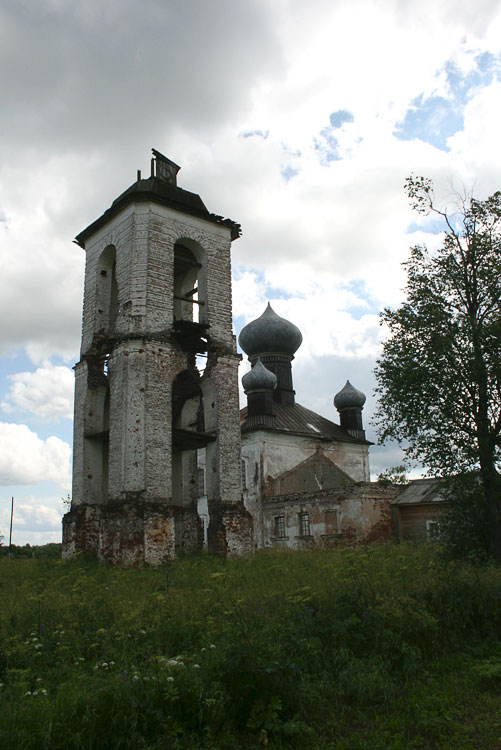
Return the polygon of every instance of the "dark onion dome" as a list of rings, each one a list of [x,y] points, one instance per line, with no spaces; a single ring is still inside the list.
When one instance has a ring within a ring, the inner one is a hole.
[[[266,310],[260,317],[246,325],[242,330],[239,337],[239,343],[243,351],[250,357],[265,353],[283,353],[292,357],[302,342],[302,335],[299,329],[292,323],[277,315],[268,303]]]
[[[365,394],[358,390],[347,380],[345,385],[340,392],[337,393],[334,398],[334,405],[337,410],[348,408],[362,408],[366,400]]]
[[[246,394],[260,390],[273,390],[277,384],[277,379],[276,375],[265,367],[259,357],[253,368],[242,377],[242,384]]]

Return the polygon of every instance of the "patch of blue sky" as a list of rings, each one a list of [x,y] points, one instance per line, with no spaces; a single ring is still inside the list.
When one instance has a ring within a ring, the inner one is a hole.
[[[13,382],[10,376],[24,372],[34,372],[44,365],[34,365],[24,352],[12,357],[0,357],[0,403],[5,403],[10,407],[6,409],[0,408],[0,422],[25,425],[43,440],[55,435],[72,445],[73,424],[72,419],[60,417],[52,420],[46,417],[42,418],[26,409],[19,408],[9,396]],[[54,365],[68,366],[68,363],[57,357],[53,357],[50,362]]]
[[[406,234],[411,234],[417,232],[421,232],[431,234],[438,234],[448,229],[445,222],[442,218],[438,217],[436,218],[425,218],[411,222],[406,229]]]
[[[331,127],[336,128],[340,128],[343,124],[347,123],[354,122],[354,115],[350,111],[341,109],[334,112],[330,114],[329,119]]]
[[[324,167],[334,161],[338,161],[343,159],[338,138],[336,135],[336,131],[340,130],[344,125],[354,122],[354,116],[350,111],[341,109],[331,113],[329,117],[329,125],[321,130],[318,137],[314,137],[314,148],[318,153],[320,162]]]
[[[299,170],[299,169],[294,167],[289,164],[290,165],[283,166],[281,170],[281,174],[284,178],[287,181],[291,180],[294,176],[298,174]]]
[[[321,165],[325,166],[334,161],[342,160],[339,148],[339,141],[332,133],[330,128],[324,128],[320,133],[319,137],[314,137],[314,148],[318,153]]]
[[[501,76],[501,56],[486,52],[477,54],[474,58],[475,66],[465,75],[452,60],[446,62],[443,69],[437,72],[437,79],[445,73],[446,91],[444,95],[436,94],[426,97],[422,93],[413,99],[402,121],[397,123],[394,133],[395,137],[404,140],[420,139],[441,150],[448,151],[447,139],[464,128],[464,109],[472,97],[483,87],[490,85],[495,78],[499,80]]]
[[[356,299],[361,301],[358,304],[355,300],[352,304],[347,305],[346,310],[354,319],[359,320],[365,315],[378,314],[381,309],[380,304],[367,287],[365,281],[361,279],[351,280],[346,286],[347,290],[353,294]]]
[[[254,130],[245,131],[239,134],[242,138],[256,137],[260,137],[266,140],[269,136],[269,130],[254,129]]]
[[[411,140],[418,139],[428,143],[441,150],[448,151],[447,139],[462,128],[464,123],[463,112],[458,110],[456,103],[439,96],[434,96],[426,98],[421,94],[411,102],[411,107],[407,110],[404,120],[398,124],[393,133],[396,137],[402,140]]]

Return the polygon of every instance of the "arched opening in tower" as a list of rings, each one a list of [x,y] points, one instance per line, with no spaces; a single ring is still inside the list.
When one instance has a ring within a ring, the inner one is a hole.
[[[181,243],[176,243],[174,250],[174,321],[200,322],[199,307],[205,303],[200,299],[198,277],[202,264],[198,262],[193,252],[185,245]]]
[[[118,286],[116,276],[116,248],[112,245],[108,245],[99,258],[97,269],[96,292],[96,325],[95,332],[101,335],[108,336],[114,332],[119,309],[118,298]]]
[[[205,485],[205,464],[206,446],[215,439],[215,435],[205,432],[204,399],[197,370],[193,368],[185,370],[178,374],[173,382],[172,397],[172,496],[174,505],[186,508],[191,506],[196,516],[197,512],[205,535],[209,521]]]

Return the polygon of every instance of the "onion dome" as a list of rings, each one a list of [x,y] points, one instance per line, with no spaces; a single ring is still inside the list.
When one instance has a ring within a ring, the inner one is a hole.
[[[282,353],[292,357],[302,342],[302,335],[299,329],[292,323],[277,315],[269,303],[266,309],[260,317],[246,325],[242,330],[239,337],[239,343],[244,352],[250,357],[265,353]]]
[[[338,411],[342,409],[351,408],[362,408],[366,400],[365,394],[358,390],[347,380],[345,385],[340,392],[337,393],[334,398],[334,405]]]
[[[251,370],[242,377],[242,383],[245,393],[248,393],[260,390],[274,390],[277,384],[277,379],[276,375],[265,367],[259,357]]]

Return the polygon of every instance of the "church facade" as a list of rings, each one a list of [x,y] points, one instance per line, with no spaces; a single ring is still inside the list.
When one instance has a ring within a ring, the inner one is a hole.
[[[365,437],[362,416],[365,396],[348,382],[334,398],[334,404],[339,413],[339,425],[297,403],[293,386],[292,361],[302,339],[299,328],[277,315],[269,304],[264,313],[245,327],[239,337],[240,346],[249,358],[252,369],[241,379],[247,398],[247,407],[241,411],[242,479],[244,503],[254,519],[254,542],[256,547],[298,548],[333,545],[345,540],[369,541],[388,538],[392,536],[391,489],[370,481],[369,458],[369,443]]]

